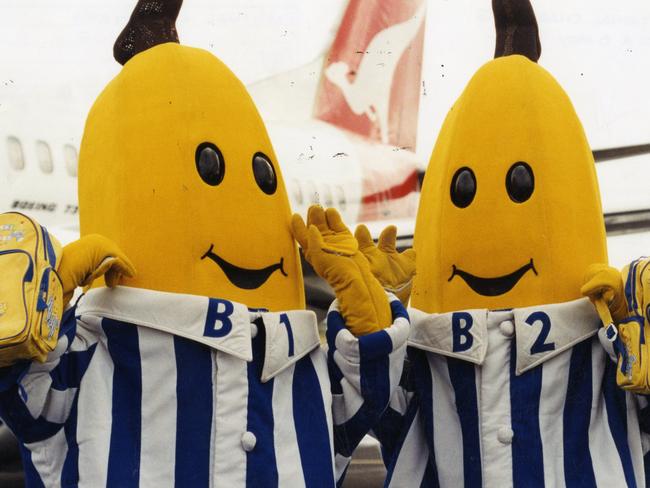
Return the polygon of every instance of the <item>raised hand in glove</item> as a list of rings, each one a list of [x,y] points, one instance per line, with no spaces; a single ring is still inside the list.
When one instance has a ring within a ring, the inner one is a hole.
[[[627,317],[627,304],[625,299],[624,286],[623,280],[620,271],[605,264],[592,264],[587,269],[584,280],[584,284],[581,288],[581,293],[589,298],[596,306],[603,320],[606,321],[600,308],[602,303],[606,304],[615,323],[620,323],[620,321]]]
[[[347,326],[356,337],[386,328],[392,323],[391,312],[388,297],[379,281],[373,276],[367,259],[359,250],[357,241],[342,221],[338,212],[331,208],[325,210],[319,206],[311,206],[308,212],[307,226],[299,214],[294,214],[291,225],[294,237],[302,248],[306,259],[320,276],[327,281],[334,290],[339,303],[340,309]]]
[[[112,287],[118,285],[122,276],[135,277],[135,268],[123,252],[110,240],[100,235],[93,234],[82,237],[78,240],[69,244],[63,248],[63,255],[58,271],[63,287],[64,297],[64,304],[68,304],[77,286],[89,286],[97,278],[104,276],[107,286]]]
[[[416,269],[415,260],[415,252],[412,248],[399,253],[396,248],[397,228],[393,225],[386,227],[380,235],[377,246],[374,242],[369,231],[365,225],[359,225],[354,234],[359,246],[359,249],[369,261],[371,271],[386,290],[396,295],[405,306],[408,302]]]

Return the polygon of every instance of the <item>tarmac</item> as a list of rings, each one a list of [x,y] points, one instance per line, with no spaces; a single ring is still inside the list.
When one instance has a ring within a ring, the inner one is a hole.
[[[355,451],[342,488],[382,488],[386,474],[386,470],[382,461],[380,451],[379,444],[371,438],[366,437]]]

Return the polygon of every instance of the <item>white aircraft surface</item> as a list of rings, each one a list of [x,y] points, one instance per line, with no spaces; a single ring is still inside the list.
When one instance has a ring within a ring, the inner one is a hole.
[[[329,54],[334,61],[325,66],[322,60],[248,84],[260,106],[277,153],[294,210],[304,212],[313,203],[340,208],[347,222],[382,223],[373,227],[375,233],[389,221],[401,222],[401,234],[412,235],[413,219],[416,213],[419,187],[418,173],[425,165],[426,159],[418,160],[415,151],[426,5],[426,0],[414,0],[387,7],[354,0],[348,6]],[[9,107],[0,123],[0,143],[6,145],[1,164],[4,188],[0,202],[2,210],[14,209],[32,214],[40,221],[53,227],[63,240],[74,238],[77,231],[76,164],[80,124],[71,120],[73,113],[82,121],[90,104],[80,107],[78,99],[93,99],[87,93],[97,93],[102,85],[81,85],[82,97],[67,90],[53,99],[45,94],[52,89],[45,79],[34,85],[32,91],[19,90],[20,96],[7,89]],[[310,90],[313,101],[307,106],[293,109],[313,111],[314,116],[289,118],[286,103],[277,97],[275,89],[292,86],[302,100]],[[54,125],[41,123],[40,111],[52,109],[67,115]],[[115,27],[123,25],[132,8],[122,1],[121,22]],[[14,10],[27,16],[35,15],[36,9],[14,6]],[[96,62],[91,61],[84,69],[103,71]],[[112,41],[102,47],[110,53]],[[181,34],[190,28],[179,24]],[[211,9],[205,2],[202,12]]]
[[[411,0],[375,2],[356,0],[279,0],[264,2],[253,0],[186,0],[178,22],[182,43],[209,49],[231,66],[249,88],[269,128],[295,211],[304,212],[312,202],[340,208],[347,223],[367,222],[375,236],[388,223],[397,223],[402,246],[411,243],[418,200],[418,173],[424,170],[442,119],[475,69],[492,56],[494,32],[490,2],[481,0]],[[96,95],[120,67],[112,58],[112,44],[131,12],[133,1],[65,0],[5,0],[0,8],[0,188],[0,209],[25,211],[51,227],[64,242],[78,236],[78,211],[76,195],[76,158],[86,114]],[[642,0],[632,0],[614,12],[607,0],[568,2],[549,0],[535,4],[543,43],[541,63],[555,75],[572,98],[600,162],[597,166],[608,228],[611,263],[619,266],[650,249],[650,192],[643,186],[650,172],[650,99],[645,95],[650,79],[650,42],[645,31],[650,19],[650,5]]]
[[[493,56],[494,30],[490,0],[308,0],[186,0],[178,22],[182,43],[210,50],[232,68],[247,85],[268,126],[294,209],[304,213],[312,202],[339,208],[348,224],[368,223],[375,237],[388,222],[397,224],[402,246],[410,246],[419,196],[418,185],[445,115],[475,70]],[[33,215],[65,243],[78,237],[77,158],[85,117],[95,97],[120,68],[112,57],[112,45],[131,13],[135,0],[3,0],[0,6],[0,211],[18,210]],[[650,4],[645,0],[630,0],[620,5],[604,0],[536,0],[535,5],[543,47],[540,63],[558,79],[573,101],[595,153],[608,234],[610,262],[619,267],[650,250],[650,102],[647,92],[650,84]],[[373,486],[384,477],[376,445],[365,439],[366,469],[350,475],[349,486]]]

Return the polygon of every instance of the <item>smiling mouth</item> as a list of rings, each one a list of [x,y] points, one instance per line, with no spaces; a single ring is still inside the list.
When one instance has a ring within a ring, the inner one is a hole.
[[[452,276],[448,279],[449,283],[455,276],[461,277],[473,291],[483,296],[498,296],[506,293],[511,290],[526,273],[531,269],[537,277],[538,274],[534,266],[532,257],[530,262],[520,268],[512,273],[504,276],[492,278],[481,278],[457,268],[454,264],[452,268]]]
[[[246,289],[256,289],[263,285],[274,272],[278,270],[286,277],[289,275],[283,269],[284,258],[280,259],[279,263],[274,264],[261,269],[245,269],[232,264],[222,258],[213,252],[214,246],[212,243],[210,248],[200,259],[208,258],[217,264],[225,274],[231,283],[239,288]]]

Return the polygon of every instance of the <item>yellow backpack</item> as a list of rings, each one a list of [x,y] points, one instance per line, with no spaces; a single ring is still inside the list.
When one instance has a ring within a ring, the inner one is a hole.
[[[650,347],[648,343],[650,336],[650,258],[640,258],[624,268],[622,272],[625,285],[624,291],[628,309],[628,317],[615,327],[611,321],[606,330],[607,337],[613,343],[617,358],[617,383],[621,388],[638,393],[650,394]],[[601,313],[602,304],[598,309]]]
[[[10,366],[20,359],[45,361],[47,355],[56,346],[63,309],[63,291],[61,281],[56,271],[62,252],[61,244],[48,234],[47,230],[23,214],[11,212],[0,215],[0,367]]]

